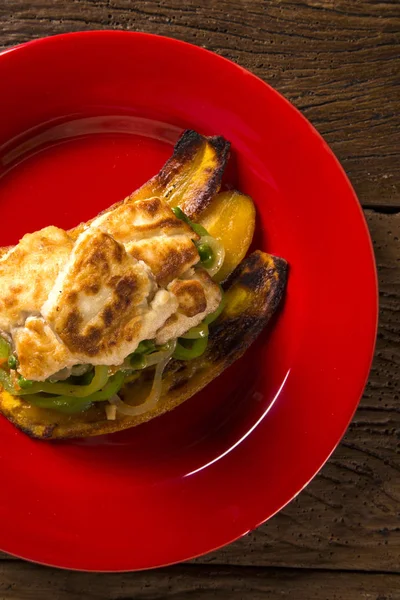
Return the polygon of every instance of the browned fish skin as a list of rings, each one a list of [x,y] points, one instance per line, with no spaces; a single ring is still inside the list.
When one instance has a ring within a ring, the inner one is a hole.
[[[51,411],[28,406],[21,400],[4,393],[0,395],[0,411],[29,436],[41,439],[56,439],[93,436],[110,433],[135,426],[173,409],[199,391],[242,355],[268,323],[282,301],[287,279],[287,261],[259,251],[256,251],[242,262],[230,278],[226,285],[226,293],[227,305],[219,318],[210,328],[210,339],[206,353],[200,357],[191,361],[185,362],[175,360],[170,363],[165,373],[163,393],[157,407],[151,412],[135,417],[119,415],[115,421],[106,421],[103,406],[94,406],[85,413],[67,416]],[[135,385],[145,385],[144,381],[138,381]]]

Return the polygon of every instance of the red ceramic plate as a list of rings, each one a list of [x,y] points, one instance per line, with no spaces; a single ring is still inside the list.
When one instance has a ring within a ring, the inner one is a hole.
[[[273,325],[236,365],[202,392],[171,413],[132,430],[102,438],[58,443],[34,441],[0,417],[0,549],[24,558],[66,568],[115,571],[141,569],[177,562],[211,551],[254,529],[290,501],[313,477],[340,440],[356,408],[366,381],[374,348],[377,317],[377,288],[373,254],[362,212],[350,184],[331,151],[309,123],[273,89],[242,68],[200,48],[170,39],[144,34],[117,32],[90,32],[52,37],[17,47],[0,56],[1,103],[0,140],[0,245],[14,244],[25,233],[52,223],[67,229],[127,195],[159,170],[183,128],[192,128],[206,135],[221,134],[231,141],[233,151],[225,183],[252,196],[257,206],[258,225],[255,246],[288,259],[290,266],[286,303]]]

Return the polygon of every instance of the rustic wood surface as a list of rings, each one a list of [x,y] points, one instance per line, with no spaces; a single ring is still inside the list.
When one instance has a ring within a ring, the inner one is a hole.
[[[343,599],[400,600],[400,471],[399,448],[400,424],[400,127],[400,0],[345,0],[139,0],[0,0],[0,47],[6,47],[38,37],[69,31],[111,28],[146,31],[171,36],[201,45],[241,64],[271,84],[293,102],[321,132],[343,164],[364,206],[376,253],[380,286],[380,324],[376,354],[367,389],[347,434],[327,465],[299,497],[268,523],[238,542],[189,564],[141,574],[99,575],[65,572],[39,567],[0,554],[0,600],[56,598],[153,599],[241,598]]]
[[[400,591],[398,585],[398,576],[373,573],[334,572],[319,570],[284,569],[244,567],[204,566],[200,569],[190,565],[182,565],[149,572],[105,575],[71,572],[40,567],[28,564],[15,563],[10,571],[4,562],[0,566],[0,600],[27,600],[51,598],[57,600],[81,600],[87,598],[98,600],[108,599],[119,600],[164,600],[169,597],[178,600],[318,600],[400,600]]]

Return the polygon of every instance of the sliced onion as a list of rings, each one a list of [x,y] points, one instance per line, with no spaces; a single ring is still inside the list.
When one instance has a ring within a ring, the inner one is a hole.
[[[105,409],[107,420],[116,420],[116,414],[117,408],[115,405],[109,404],[105,406]],[[117,394],[116,396],[113,396],[118,398]]]
[[[55,382],[64,381],[70,377],[71,373],[71,369],[67,367],[65,367],[52,375],[48,378],[51,383]]]
[[[198,243],[203,243],[208,245],[211,249],[214,257],[214,261],[211,267],[205,269],[209,274],[212,277],[219,271],[223,264],[225,257],[225,250],[222,244],[215,239],[214,237],[210,236],[202,236]]]
[[[145,355],[144,360],[144,369],[151,366],[156,365],[165,359],[170,357],[175,349],[176,344],[176,340],[172,340],[166,344],[164,349],[150,354],[149,355]]]
[[[109,402],[117,407],[117,411],[125,415],[132,416],[137,416],[143,414],[152,410],[157,404],[161,395],[162,387],[162,378],[163,372],[175,349],[176,342],[175,340],[169,343],[169,349],[156,354],[160,354],[163,353],[164,355],[162,359],[158,361],[151,390],[145,401],[141,404],[136,406],[129,405],[121,400],[118,395],[113,396],[109,401]]]
[[[79,364],[75,365],[71,368],[66,367],[55,373],[49,377],[49,381],[53,383],[54,382],[64,381],[71,376],[80,376],[87,373],[91,368],[92,370],[92,365],[88,364]]]
[[[74,376],[81,376],[85,374],[90,370],[93,368],[91,364],[76,364],[78,365],[74,365],[71,369],[71,375]]]

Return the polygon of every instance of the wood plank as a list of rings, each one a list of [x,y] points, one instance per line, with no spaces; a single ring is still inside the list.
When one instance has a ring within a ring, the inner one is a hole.
[[[97,29],[123,29],[151,32],[178,38],[203,46],[237,62],[270,83],[296,105],[325,137],[347,171],[364,206],[400,206],[399,188],[400,174],[400,140],[398,134],[400,122],[400,57],[398,32],[400,28],[400,3],[396,1],[353,0],[208,0],[200,3],[196,0],[174,0],[133,2],[129,0],[81,0],[67,3],[62,0],[3,0],[0,4],[0,47],[6,47],[39,37],[70,31]]]
[[[396,571],[400,570],[400,473],[399,445],[400,425],[400,241],[400,215],[381,215],[369,210],[365,212],[375,246],[380,288],[380,324],[375,357],[368,385],[359,408],[342,442],[320,474],[292,503],[265,525],[241,540],[201,560],[220,563],[329,568]]]
[[[269,1],[254,0],[232,1],[181,2],[177,0],[133,2],[126,0],[64,2],[60,0],[37,0],[33,3],[17,0],[3,0],[0,4],[0,46],[5,47],[37,37],[73,30],[111,28],[149,31],[183,39],[204,46],[238,62],[272,84],[298,106],[325,136],[348,172],[364,205],[399,206],[399,112],[400,54],[396,45],[400,19],[400,4],[389,0],[385,2],[341,0]],[[236,543],[195,562],[240,565],[260,565],[398,571],[400,551],[399,505],[400,491],[398,447],[399,415],[399,261],[400,215],[380,215],[367,210],[367,218],[375,241],[381,288],[381,322],[376,356],[369,384],[358,412],[343,442],[321,473],[295,501],[263,527]],[[335,593],[344,598],[390,597],[387,589],[376,591],[368,584],[365,592],[346,585],[336,591],[322,587],[323,592],[310,588],[295,598],[330,597]],[[230,594],[245,597],[242,589],[232,582]],[[321,576],[325,586],[331,574],[315,573],[310,581]],[[218,588],[215,597],[235,597]],[[303,571],[296,572],[293,588],[302,590],[297,581]],[[36,592],[47,589],[45,581],[38,581]],[[214,566],[209,565],[194,573],[210,573]],[[20,562],[14,564],[14,584],[18,577]],[[203,589],[189,588],[194,599]],[[32,597],[26,589],[17,597]],[[11,570],[11,560],[0,564]],[[275,590],[284,583],[274,579]],[[24,570],[37,568],[25,565]],[[180,597],[187,597],[184,588]]]
[[[15,562],[4,562],[0,564],[0,600],[30,600],[34,598],[55,598],[59,600],[76,600],[89,597],[98,600],[162,600],[166,598],[200,600],[211,598],[218,600],[265,600],[281,600],[287,598],[293,600],[310,600],[314,598],[334,600],[400,600],[400,576],[362,573],[338,573],[283,569],[279,570],[206,566],[200,568],[193,565],[185,565],[147,572],[118,574],[94,574],[64,571]]]
[[[399,572],[400,542],[400,468],[398,438],[400,430],[400,312],[400,215],[382,215],[372,211],[366,211],[367,220],[374,241],[380,282],[380,324],[376,355],[369,382],[359,409],[343,441],[319,475],[290,505],[265,525],[234,544],[194,561],[198,564],[218,564],[368,570]]]

